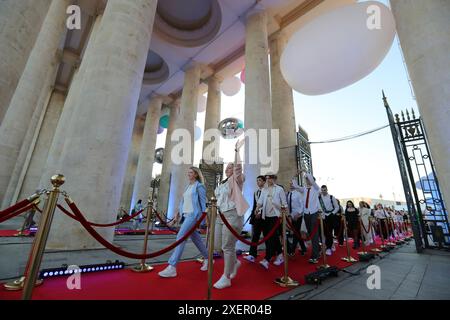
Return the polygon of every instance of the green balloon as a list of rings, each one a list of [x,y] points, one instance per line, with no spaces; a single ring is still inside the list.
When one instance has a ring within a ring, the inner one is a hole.
[[[238,122],[238,128],[243,129],[244,128],[244,124],[240,119]]]
[[[167,129],[169,124],[169,115],[165,115],[161,117],[159,122],[160,126]]]

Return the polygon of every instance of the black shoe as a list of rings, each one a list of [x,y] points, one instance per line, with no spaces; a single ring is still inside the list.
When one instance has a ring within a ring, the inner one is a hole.
[[[305,256],[306,252],[304,251],[302,251],[300,252],[301,256]]]
[[[318,263],[318,259],[312,258],[307,261],[311,264],[317,264]]]

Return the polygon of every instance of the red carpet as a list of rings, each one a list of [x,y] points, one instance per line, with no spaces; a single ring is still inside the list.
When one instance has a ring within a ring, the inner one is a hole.
[[[82,275],[81,282],[81,290],[69,290],[66,286],[66,277],[46,279],[43,285],[35,289],[33,298],[39,300],[45,299],[54,300],[137,300],[143,299],[158,300],[201,300],[206,299],[207,289],[207,272],[201,272],[199,263],[195,261],[180,262],[177,268],[178,277],[167,279],[160,278],[157,273],[165,268],[166,264],[155,266],[155,270],[146,274],[140,274],[127,270],[94,273]],[[239,257],[242,264],[237,276],[232,282],[232,287],[221,290],[213,289],[213,299],[218,300],[228,299],[239,300],[263,300],[289,290],[281,287],[274,283],[275,278],[282,276],[283,272],[283,265],[277,267],[271,264],[268,271],[264,269],[257,263],[251,263]],[[299,255],[289,260],[289,276],[303,284],[305,275],[316,270],[317,265],[312,265],[307,262],[308,254],[303,257]],[[351,264],[342,261],[341,257],[346,256],[346,247],[336,247],[337,251],[328,260],[328,264],[343,268]],[[20,299],[21,292],[9,292],[1,288],[0,293],[0,300]],[[223,259],[216,259],[214,266],[214,272],[213,281],[218,281],[223,271]],[[357,258],[357,250],[351,249],[352,257]],[[258,258],[262,259],[262,252]]]
[[[0,230],[0,237],[16,237],[19,232],[20,231],[14,230]],[[30,233],[30,231],[25,231],[24,234],[26,236],[34,236],[35,233]]]

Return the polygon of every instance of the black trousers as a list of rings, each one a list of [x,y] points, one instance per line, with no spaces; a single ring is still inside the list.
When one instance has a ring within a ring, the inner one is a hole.
[[[265,260],[270,261],[272,257],[273,257],[283,252],[281,246],[279,229],[278,227],[271,237],[267,240],[265,244],[266,246],[266,253]],[[276,224],[276,223],[279,218],[277,217],[265,217],[263,224],[263,236],[267,236],[272,229],[273,229]]]
[[[324,232],[326,240],[325,241],[326,247],[327,249],[331,249],[333,244],[333,235],[337,237],[338,237],[339,244],[343,244],[343,236],[342,232],[339,236],[340,227],[340,223],[341,217],[331,213],[331,214],[325,217],[324,224]]]
[[[294,233],[292,243],[289,245],[288,243],[288,253],[290,254],[294,254],[298,244],[300,244],[301,250],[304,254],[306,251],[306,247],[304,242],[303,239],[298,239],[296,235]],[[303,216],[300,216],[296,221],[292,219],[292,223],[296,231],[300,234],[301,232],[301,227],[303,219]]]
[[[260,239],[260,237],[263,232],[263,228],[264,224],[262,219],[254,219],[254,221],[252,221],[252,242],[258,242]],[[257,246],[250,246],[250,249],[249,254],[254,257],[256,258],[257,256]]]

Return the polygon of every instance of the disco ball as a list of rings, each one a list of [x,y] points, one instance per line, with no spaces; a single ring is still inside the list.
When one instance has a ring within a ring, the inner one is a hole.
[[[164,148],[159,148],[155,150],[155,161],[160,164],[164,163],[163,162],[164,154]]]
[[[221,134],[224,139],[235,139],[242,135],[244,131],[243,126],[243,122],[240,120],[236,118],[226,118],[219,123],[218,128],[220,130]]]

